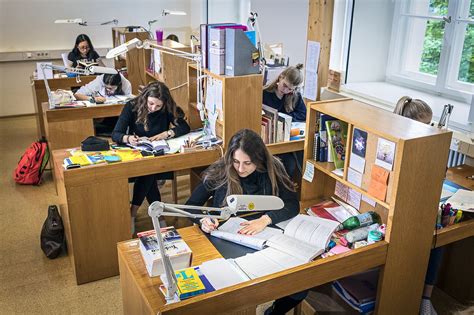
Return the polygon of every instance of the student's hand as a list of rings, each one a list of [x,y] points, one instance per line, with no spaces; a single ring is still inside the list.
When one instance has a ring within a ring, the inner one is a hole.
[[[264,230],[268,225],[272,223],[271,219],[268,215],[264,215],[258,219],[253,220],[241,223],[242,229],[238,232],[239,234],[250,235],[254,235]]]
[[[101,104],[105,102],[106,101],[105,97],[100,96],[96,96],[95,98],[94,96],[95,101],[97,104]]]
[[[140,138],[138,136],[134,135],[129,135],[128,138],[128,143],[135,146],[138,145],[139,140]]]
[[[209,233],[217,229],[219,223],[217,219],[213,219],[207,217],[200,220],[201,228],[204,232]]]
[[[165,132],[163,132],[154,136],[149,138],[150,141],[163,140],[168,138],[168,134],[166,130]]]

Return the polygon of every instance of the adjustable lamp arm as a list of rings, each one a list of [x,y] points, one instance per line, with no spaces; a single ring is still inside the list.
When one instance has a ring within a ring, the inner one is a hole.
[[[226,198],[228,206],[220,208],[172,204],[169,204],[157,201],[152,203],[148,209],[148,213],[152,220],[158,242],[167,281],[166,289],[166,299],[167,303],[175,302],[175,295],[177,291],[177,279],[169,257],[166,253],[162,236],[160,230],[160,216],[170,216],[196,218],[206,218],[206,217],[226,220],[238,212],[249,212],[267,210],[278,210],[284,207],[284,203],[280,198],[275,196],[241,195],[231,195]],[[184,210],[187,209],[219,212],[219,215],[196,214],[190,213]]]

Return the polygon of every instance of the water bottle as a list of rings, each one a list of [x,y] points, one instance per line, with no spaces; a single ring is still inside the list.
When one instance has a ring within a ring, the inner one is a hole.
[[[368,226],[377,223],[382,224],[381,219],[379,215],[375,212],[373,211],[369,211],[358,215],[350,217],[343,222],[339,225],[339,229],[343,229],[352,230],[358,228]]]
[[[348,232],[345,236],[345,238],[348,242],[353,243],[362,240],[366,240],[368,237],[369,232],[372,231],[377,230],[380,225],[377,223],[371,225],[366,227],[362,227]]]

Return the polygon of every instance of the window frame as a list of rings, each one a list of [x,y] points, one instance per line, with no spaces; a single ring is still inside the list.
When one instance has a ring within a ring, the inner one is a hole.
[[[387,82],[391,82],[409,87],[414,87],[418,89],[459,100],[470,104],[474,90],[474,84],[466,83],[457,80],[464,42],[465,36],[466,25],[470,24],[474,24],[474,20],[466,16],[462,16],[463,8],[468,8],[471,0],[450,0],[448,3],[448,11],[446,17],[437,15],[424,15],[408,13],[407,8],[416,0],[406,1],[396,0],[393,18],[390,49],[388,59],[386,78]],[[437,75],[433,75],[409,71],[404,70],[404,64],[407,59],[403,52],[405,35],[406,35],[411,23],[415,19],[419,19],[440,21],[445,20],[444,32]],[[411,19],[410,23],[406,23],[407,19]],[[451,22],[446,21],[451,17]]]

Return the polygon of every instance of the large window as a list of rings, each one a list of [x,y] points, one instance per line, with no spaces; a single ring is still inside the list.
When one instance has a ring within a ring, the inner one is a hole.
[[[413,86],[456,98],[470,103],[474,87],[474,0],[401,0],[396,3],[395,9],[390,50],[389,62],[387,70],[387,80]]]

